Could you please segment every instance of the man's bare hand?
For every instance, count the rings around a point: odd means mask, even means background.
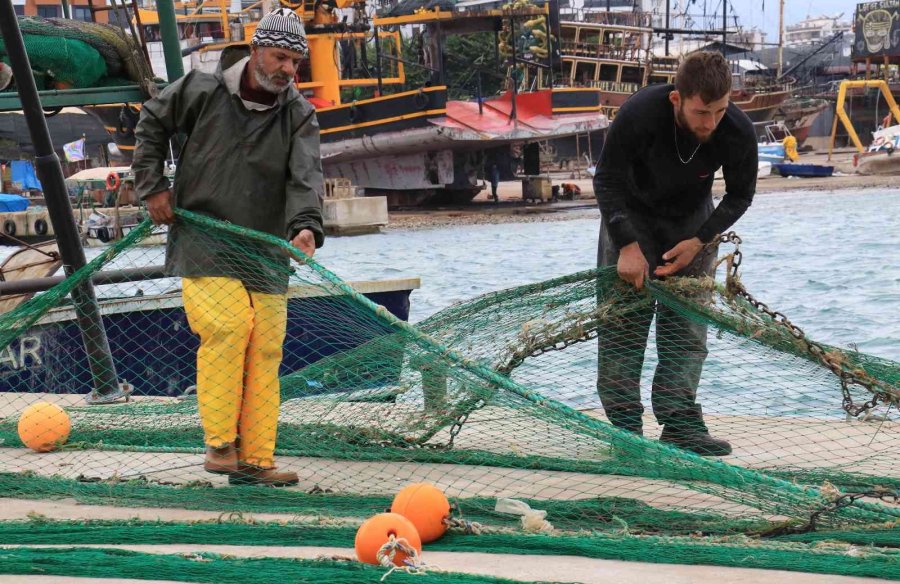
[[[165,190],[148,196],[144,198],[144,202],[153,223],[157,225],[164,224],[172,224],[175,220],[175,216],[172,201],[172,194],[170,190]]]
[[[657,267],[655,271],[655,275],[660,277],[674,275],[689,265],[700,251],[704,248],[704,244],[696,237],[690,239],[681,241],[674,247],[663,255],[663,259],[666,263],[662,266]]]
[[[643,286],[645,278],[649,277],[649,265],[637,242],[632,242],[621,249],[617,265],[617,270],[620,278],[633,285],[637,290],[641,290]]]
[[[314,255],[316,247],[315,246],[315,240],[314,233],[308,229],[303,229],[291,240],[291,244],[305,254],[310,257]]]

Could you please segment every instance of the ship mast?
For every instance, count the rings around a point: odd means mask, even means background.
[[[780,79],[783,71],[783,58],[784,36],[784,0],[780,0],[779,23],[779,39],[778,44],[777,67],[777,74],[776,79]]]

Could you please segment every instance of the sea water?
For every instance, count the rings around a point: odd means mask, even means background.
[[[787,316],[819,342],[900,361],[900,191],[880,189],[839,192],[797,192],[758,195],[751,208],[734,227],[743,239],[742,281],[754,296]],[[422,287],[412,293],[410,321],[417,322],[444,308],[487,292],[540,281],[594,267],[600,214],[589,211],[572,220],[456,226],[412,231],[390,230],[385,233],[353,237],[330,237],[315,258],[345,280],[369,280],[420,277]],[[717,360],[717,339],[711,334],[710,356],[705,366],[700,392],[705,407],[725,413],[792,415],[828,411],[829,415],[840,413],[835,395],[809,395],[808,373],[799,373],[795,384],[789,380],[753,382],[754,369],[765,366],[764,357],[748,355],[745,363],[725,363]],[[514,376],[544,393],[576,407],[599,407],[594,384],[596,373],[596,342],[553,354],[554,367],[573,373],[564,385],[542,382],[539,362],[526,362]],[[161,247],[131,249],[108,268],[162,264],[164,251]],[[158,293],[179,285],[175,279],[135,284],[145,294]],[[645,403],[655,361],[652,338],[644,373]],[[742,370],[747,374],[736,380],[732,370]],[[88,249],[89,259],[100,251]]]

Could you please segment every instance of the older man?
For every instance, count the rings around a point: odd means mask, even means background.
[[[302,21],[289,9],[279,9],[262,18],[253,37],[250,57],[212,75],[193,70],[144,105],[136,132],[137,143],[133,165],[139,194],[156,224],[171,224],[165,265],[169,274],[182,276],[184,306],[192,329],[201,338],[197,359],[197,394],[206,447],[205,470],[230,475],[229,483],[284,486],[298,483],[297,473],[275,471],[274,456],[280,400],[278,374],[286,325],[287,260],[274,248],[242,242],[239,246],[183,222],[175,222],[174,205],[286,239],[310,257],[323,242],[321,206],[322,179],[318,125],[313,107],[298,93],[292,82],[300,63],[309,53]],[[177,134],[184,137],[173,194],[162,170],[169,138]]]

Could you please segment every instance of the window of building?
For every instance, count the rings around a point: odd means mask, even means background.
[[[61,17],[61,7],[57,5],[37,5],[37,16],[44,18],[57,18]]]
[[[24,16],[25,14],[25,6],[23,5],[14,5],[14,13],[18,16]]]
[[[614,65],[601,65],[600,74],[600,81],[610,81],[614,82],[618,80],[617,78],[618,72],[618,66]]]
[[[71,15],[73,20],[77,20],[87,22],[91,22],[91,12],[88,7],[76,6],[72,6],[71,9]]]
[[[627,66],[623,67],[621,79],[622,83],[636,83],[640,84],[643,80],[643,76],[642,69],[638,67],[633,67]]]
[[[595,79],[596,71],[596,64],[588,62],[576,62],[574,82],[579,85],[590,86]]]

